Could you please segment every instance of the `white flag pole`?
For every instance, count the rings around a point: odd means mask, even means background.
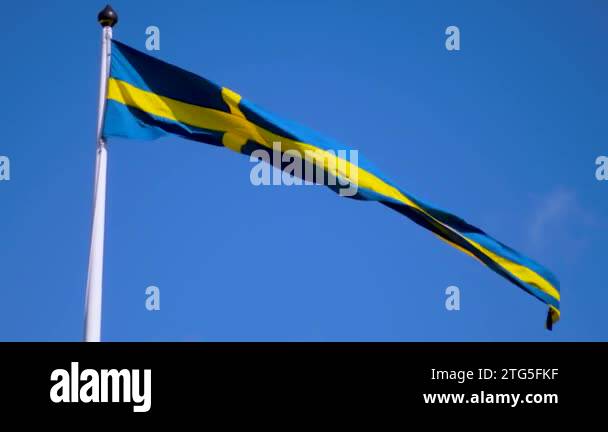
[[[105,211],[106,191],[107,159],[107,149],[105,140],[102,135],[105,109],[107,84],[109,73],[111,49],[112,28],[118,20],[116,12],[108,5],[98,14],[98,21],[103,26],[102,34],[101,61],[99,95],[96,146],[96,165],[94,182],[93,215],[87,285],[85,301],[85,342],[99,342],[101,334],[103,262],[104,246]]]

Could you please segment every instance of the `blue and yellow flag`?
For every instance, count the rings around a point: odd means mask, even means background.
[[[262,109],[228,88],[219,86],[197,75],[147,55],[117,41],[113,41],[103,133],[105,137],[115,136],[127,138],[152,139],[171,134],[213,145],[226,147],[249,156],[257,150],[277,151],[273,143],[281,143],[278,151],[311,155],[327,174],[356,186],[356,193],[351,198],[379,202],[402,214],[456,248],[475,258],[502,276],[548,305],[547,326],[549,330],[560,317],[560,299],[559,282],[547,269],[491,237],[483,231],[454,215],[427,204],[398,188],[360,157],[356,164],[341,155],[347,147],[302,126],[280,118]]]

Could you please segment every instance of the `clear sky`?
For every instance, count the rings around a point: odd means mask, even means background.
[[[562,319],[551,333],[543,329],[547,306],[402,216],[381,205],[344,199],[323,187],[252,186],[249,179],[252,162],[230,151],[173,137],[150,142],[116,139],[109,142],[109,171],[102,339],[106,340],[237,341],[265,340],[328,341],[503,341],[608,340],[605,312],[608,300],[608,183],[595,180],[596,157],[608,154],[606,21],[608,6],[604,1],[346,1],[113,1],[120,17],[114,38],[144,51],[147,26],[160,27],[160,51],[151,54],[229,87],[271,111],[311,127],[360,151],[401,188],[460,216],[551,269],[562,282]],[[24,0],[3,5],[0,154],[10,158],[11,181],[0,181],[0,341],[81,340],[83,332],[83,309],[90,233],[100,39],[96,15],[105,3],[96,1],[33,2]],[[445,28],[453,24],[461,29],[461,51],[445,50]],[[461,290],[461,311],[445,310],[445,289],[453,284]],[[145,309],[146,286],[160,287],[160,311]]]

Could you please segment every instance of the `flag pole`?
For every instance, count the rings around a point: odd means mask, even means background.
[[[102,133],[106,101],[106,94],[110,63],[112,28],[118,21],[118,15],[108,4],[98,15],[98,21],[102,27],[101,61],[97,125],[96,134],[96,163],[94,183],[93,206],[93,214],[89,260],[87,284],[85,300],[85,333],[84,338],[86,342],[99,342],[101,334],[102,290],[104,242],[105,214],[107,163],[107,147]]]

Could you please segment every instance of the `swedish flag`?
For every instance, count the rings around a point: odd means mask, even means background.
[[[103,133],[105,137],[114,136],[143,139],[152,139],[171,134],[213,145],[227,147],[237,152],[250,155],[256,150],[263,149],[273,152],[273,143],[281,142],[281,152],[295,151],[304,154],[312,154],[317,161],[322,161],[322,169],[330,176],[341,179],[356,186],[356,193],[352,198],[379,202],[402,214],[456,248],[475,258],[502,276],[548,305],[547,327],[551,328],[560,316],[560,299],[559,282],[547,269],[491,237],[483,231],[454,215],[427,204],[398,188],[362,159],[356,164],[340,156],[340,151],[347,149],[343,145],[295,123],[279,118],[243,98],[235,92],[182,69],[149,56],[117,41],[113,41]]]

